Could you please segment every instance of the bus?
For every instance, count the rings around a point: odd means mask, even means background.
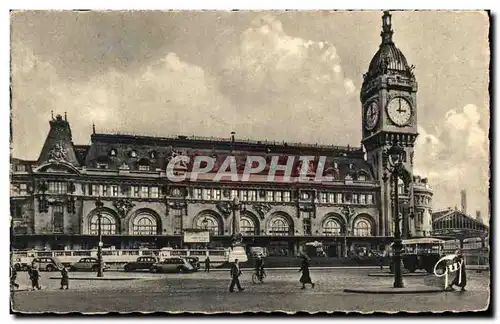
[[[411,273],[412,273],[420,269],[427,271],[429,273],[433,273],[435,265],[444,254],[444,241],[436,238],[418,238],[414,239],[402,240],[403,248],[402,258],[404,269]],[[390,268],[390,272],[394,273],[394,264],[391,260]],[[392,248],[394,243],[390,244]],[[392,249],[391,252],[393,256]]]

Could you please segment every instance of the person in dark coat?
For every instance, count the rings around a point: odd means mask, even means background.
[[[61,285],[60,289],[64,289],[64,287],[65,285],[66,289],[69,289],[69,277],[67,269],[63,265],[60,270],[61,274]]]
[[[234,286],[236,285],[239,291],[243,291],[245,289],[243,288],[242,288],[239,281],[239,277],[242,273],[240,269],[238,259],[235,259],[234,263],[232,265],[230,272],[232,279],[229,289],[229,292],[234,292]]]
[[[40,290],[41,288],[39,284],[40,275],[37,267],[36,265],[32,267],[31,270],[30,274],[29,274],[32,285],[32,289],[34,290],[36,289]]]
[[[16,271],[15,267],[11,267],[10,283],[11,287],[14,287],[15,289],[19,288],[19,286],[16,282],[17,276],[17,269]]]
[[[453,286],[461,287],[461,291],[465,291],[466,284],[467,284],[465,260],[460,250],[455,251],[456,256],[453,260],[453,264],[454,263],[462,264],[461,265],[460,269],[455,272],[455,276],[453,280],[448,287],[449,290],[454,290]]]
[[[311,286],[313,289],[315,285],[314,282],[313,284],[310,276],[309,265],[309,261],[307,256],[303,256],[301,268],[300,267],[299,272],[302,272],[302,277],[301,275],[300,281],[302,284],[301,290],[302,289],[306,289],[305,284],[311,284]]]
[[[207,258],[205,260],[205,272],[210,272],[210,259],[207,255]]]

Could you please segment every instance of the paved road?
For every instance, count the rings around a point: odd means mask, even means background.
[[[230,294],[228,290],[228,272],[196,273],[192,274],[104,273],[111,276],[136,276],[142,279],[125,281],[71,281],[71,290],[59,290],[59,280],[46,279],[54,274],[42,273],[42,283],[44,289],[37,291],[20,291],[13,293],[13,309],[22,312],[108,312],[112,311],[123,312],[137,311],[142,312],[168,311],[173,312],[230,312],[283,311],[287,312],[302,311],[360,311],[364,312],[381,311],[444,311],[451,310],[460,311],[485,309],[489,302],[489,273],[468,272],[468,291],[415,295],[376,295],[344,293],[343,288],[370,286],[392,286],[392,278],[374,278],[366,276],[374,270],[363,269],[312,270],[312,277],[316,284],[315,289],[300,290],[299,275],[296,271],[268,270],[268,276],[263,284],[252,284],[250,279],[251,271],[244,272],[242,283],[247,290]],[[441,285],[440,281],[431,277],[414,277],[405,279],[405,285]],[[23,289],[28,283],[25,273],[20,273],[18,281]],[[94,274],[77,274],[82,275],[94,276]]]

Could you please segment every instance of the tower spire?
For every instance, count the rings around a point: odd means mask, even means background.
[[[382,45],[387,44],[391,44],[393,43],[392,38],[393,33],[392,28],[391,19],[392,17],[389,11],[384,11],[384,14],[382,18],[382,30],[381,34],[382,40]]]

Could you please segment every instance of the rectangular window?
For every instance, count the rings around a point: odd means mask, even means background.
[[[159,198],[159,188],[154,186],[152,187],[150,187],[150,197],[155,198]]]
[[[246,190],[242,190],[241,192],[240,190],[241,196],[241,200],[243,201],[247,201],[248,199],[248,191]]]
[[[282,192],[280,191],[276,191],[275,194],[275,201],[280,202],[282,201]]]
[[[270,201],[274,201],[274,195],[273,191],[267,191],[267,199],[265,200]]]
[[[27,193],[27,184],[25,183],[21,183],[19,189],[20,187],[19,192],[19,194],[22,195],[26,195]]]
[[[106,185],[101,185],[100,188],[101,188],[101,192],[102,196],[108,196],[108,186]]]
[[[328,202],[331,203],[335,203],[335,194],[333,193],[328,193]]]
[[[193,191],[194,199],[202,199],[202,189],[198,188],[195,188]]]
[[[238,197],[238,190],[231,190],[231,200],[232,200],[237,197]]]
[[[343,203],[343,194],[341,193],[337,193],[336,196],[336,203]]]
[[[352,194],[352,203],[357,204],[359,203],[359,195],[357,194]]]
[[[67,191],[67,184],[64,182],[49,181],[48,184],[48,189],[49,193],[61,194],[65,194]]]
[[[16,171],[19,172],[26,172],[26,165],[22,164],[18,164],[17,166],[16,164]]]
[[[212,189],[205,189],[203,190],[204,194],[204,199],[207,200],[211,200],[213,199],[212,194]]]
[[[139,165],[138,170],[141,171],[148,171],[150,170],[150,166],[148,165]]]
[[[98,169],[108,169],[108,164],[106,163],[97,163],[97,165],[96,165]]]
[[[367,197],[367,204],[373,204],[374,202],[373,196],[372,194],[368,194]]]
[[[360,197],[360,202],[358,203],[362,204],[366,204],[366,196],[365,194],[361,194]]]
[[[132,191],[133,197],[139,197],[140,195],[140,187],[138,186],[132,186]]]
[[[254,190],[250,190],[249,193],[248,200],[251,201],[256,201],[257,199],[257,192]]]
[[[60,205],[54,205],[52,206],[53,220],[53,229],[54,233],[63,233],[64,231],[64,206]]]
[[[217,200],[221,200],[221,190],[219,189],[214,189],[213,192],[214,198],[212,199]]]
[[[118,195],[118,186],[116,185],[111,185],[111,196],[113,197],[117,197]]]
[[[141,189],[141,197],[149,197],[149,188],[146,186],[142,186]]]
[[[327,199],[327,193],[323,193],[322,191],[319,196],[321,204],[322,203],[326,203],[328,202]]]
[[[311,221],[310,212],[303,212],[301,216],[303,217],[303,227],[304,235],[311,235]]]
[[[172,209],[173,216],[174,220],[174,234],[180,235],[182,232],[182,224],[183,210],[181,209]]]
[[[290,202],[291,200],[291,193],[289,191],[285,191],[284,193],[283,191],[283,201],[286,202]]]

